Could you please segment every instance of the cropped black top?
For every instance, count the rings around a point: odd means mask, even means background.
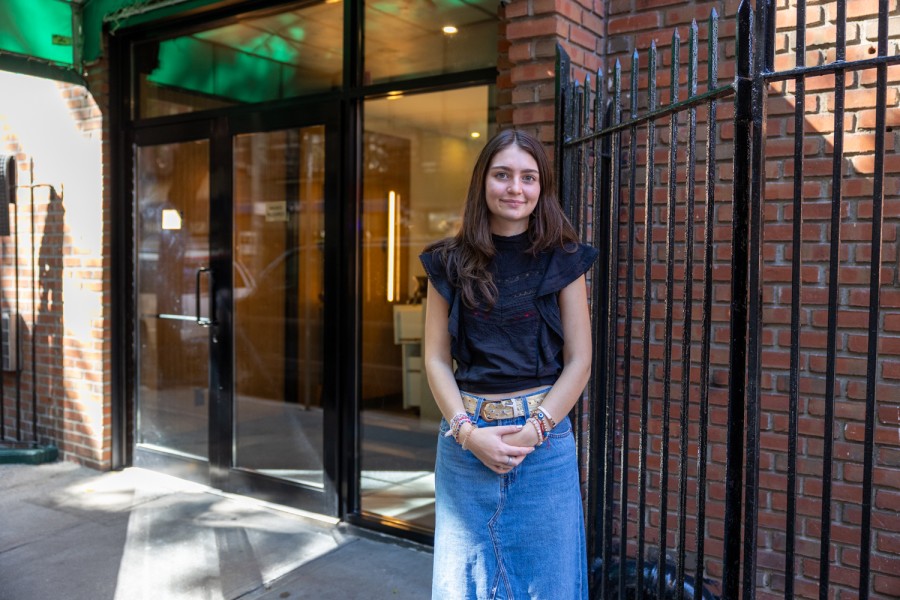
[[[563,332],[557,293],[585,273],[596,259],[599,251],[587,245],[578,244],[573,252],[562,249],[547,250],[535,256],[528,252],[530,243],[526,232],[512,237],[493,236],[496,253],[490,269],[499,292],[496,304],[489,310],[470,308],[464,305],[458,289],[451,282],[439,257],[427,251],[419,257],[433,286],[449,304],[449,331],[451,338],[451,354],[456,363],[455,379],[461,391],[486,393],[509,392],[555,383],[563,367]]]

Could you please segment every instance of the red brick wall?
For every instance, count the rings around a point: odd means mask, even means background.
[[[501,7],[501,25],[498,67],[500,74],[498,80],[498,109],[497,120],[501,127],[513,126],[531,132],[549,146],[554,144],[554,114],[556,45],[560,44],[570,56],[575,71],[583,82],[586,73],[596,74],[601,65],[605,2],[597,0],[515,0]]]
[[[830,597],[853,598],[858,587],[868,288],[871,255],[872,179],[874,136],[874,69],[848,75],[842,177],[841,233],[835,399],[833,485],[831,506]],[[794,83],[771,84],[768,104],[763,287],[763,355],[758,560],[759,597],[783,597],[787,472],[790,324],[794,106]],[[824,437],[825,370],[831,181],[834,137],[834,76],[808,79],[804,131],[804,205],[799,429],[795,573],[795,597],[817,597]],[[883,230],[875,432],[871,597],[895,597],[900,591],[900,470],[900,246],[900,162],[894,157],[900,121],[900,67],[889,68],[886,145],[885,222]],[[659,75],[660,103],[668,102],[671,32],[677,26],[681,37],[681,79],[686,80],[688,28],[692,17],[699,21],[700,92],[706,91],[706,20],[712,7],[720,14],[719,80],[727,84],[734,75],[736,2],[674,2],[670,0],[612,0],[607,7],[606,64],[622,61],[624,118],[628,119],[628,84],[632,51],[639,48],[642,69],[646,68],[648,46],[655,39],[660,51]],[[708,488],[707,573],[720,578],[725,449],[728,318],[730,305],[731,162],[734,132],[732,103],[724,100],[718,110],[717,189],[715,299],[711,379],[710,482]],[[664,268],[654,268],[651,350],[651,418],[648,540],[656,540],[659,516],[662,396],[662,323]],[[673,370],[669,467],[668,546],[672,550],[677,523],[677,471],[681,327],[684,265],[684,228],[679,225],[676,232]],[[815,2],[808,5],[807,65],[834,61],[836,3]],[[848,2],[848,60],[874,56],[876,3]],[[657,124],[654,236],[657,261],[664,255],[666,163],[668,159],[668,118]],[[620,287],[622,297],[631,288],[635,298],[630,395],[633,418],[639,398],[643,249],[636,247],[637,285]],[[695,471],[699,353],[692,355],[688,521],[688,545],[692,545],[693,519],[697,512]],[[780,0],[777,21],[776,70],[794,67],[794,5]],[[695,247],[693,334],[695,347],[699,349],[701,258]],[[677,173],[678,220],[684,223],[685,169],[682,146]],[[634,512],[629,512],[629,556],[636,551]],[[638,99],[641,112],[646,110],[646,75],[644,70]],[[639,133],[638,168],[645,164],[645,134]],[[695,225],[699,228],[704,194],[698,186]],[[698,139],[705,140],[705,109],[699,109]],[[895,53],[900,31],[892,26],[889,53]],[[897,1],[889,1],[892,23],[900,14]],[[629,497],[636,502],[636,478],[632,472]],[[688,129],[682,117],[679,140],[685,143]],[[705,168],[701,157],[696,170],[701,185]],[[643,220],[641,199],[636,206],[638,222]],[[702,229],[695,230],[695,241],[702,243]],[[636,432],[630,439],[632,449],[638,448]],[[636,449],[630,459],[632,467],[637,463]],[[620,328],[625,306],[620,302]]]
[[[840,163],[842,204],[836,360],[833,485],[830,511],[831,527],[830,572],[832,597],[854,597],[858,587],[867,330],[871,262],[872,178],[874,156],[875,70],[867,70],[846,75],[846,112],[843,125],[844,155]],[[830,219],[835,132],[835,76],[807,79],[804,127],[804,214],[801,331],[801,391],[798,480],[799,493],[795,595],[802,598],[817,595],[822,488],[827,330],[828,251],[832,235]],[[759,585],[775,593],[782,589],[786,477],[783,456],[788,446],[787,419],[790,286],[788,276],[792,254],[788,229],[794,222],[791,192],[796,170],[793,159],[795,84],[791,82],[770,86],[764,263],[764,367],[762,445],[767,464],[761,467],[761,505],[770,515],[761,525]],[[897,233],[900,222],[900,162],[896,161],[897,134],[891,129],[900,123],[900,68],[890,68],[888,76],[885,180],[878,353],[876,371],[874,476],[870,597],[891,597],[900,593],[900,547],[900,388],[900,270]],[[851,0],[847,14],[847,60],[870,59],[877,51],[877,4]],[[806,64],[835,61],[836,4],[819,2],[809,7]],[[784,5],[777,18],[776,70],[795,66],[795,12]],[[888,3],[894,22],[900,14],[896,0]],[[889,48],[896,45],[900,32],[893,26]]]
[[[102,112],[89,91],[83,86],[45,82],[34,88],[32,79],[17,75],[39,109],[43,122],[26,121],[13,115],[0,116],[4,122],[3,153],[15,152],[19,160],[19,185],[31,182],[30,161],[34,161],[34,183],[53,185],[52,195],[47,186],[36,187],[33,199],[27,188],[18,190],[17,213],[10,209],[18,235],[2,239],[3,310],[16,311],[16,283],[18,287],[18,308],[21,337],[19,373],[3,373],[4,437],[32,442],[36,403],[37,442],[56,444],[63,460],[73,460],[100,470],[110,467],[110,376],[108,302],[108,224],[104,219],[101,155]],[[16,249],[18,253],[18,278],[16,282]],[[16,398],[20,407],[17,419]]]

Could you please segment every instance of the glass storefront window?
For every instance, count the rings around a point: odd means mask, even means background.
[[[498,0],[434,0],[427,2],[400,2],[396,0],[365,0],[365,84],[387,82],[496,66],[498,31],[497,13],[499,4]]]
[[[340,88],[342,84],[343,49],[343,2],[332,0],[288,11],[239,19],[232,24],[171,39],[150,41],[134,45],[134,60],[138,102],[138,118],[166,116],[222,107],[291,98]]]
[[[362,446],[361,501],[363,511],[425,530],[433,529],[435,440],[441,415],[430,392],[423,369],[421,342],[424,318],[426,279],[417,255],[431,242],[453,235],[459,225],[472,165],[489,133],[492,86],[479,87],[366,101],[364,108],[363,170],[362,327]]]
[[[324,208],[325,136],[324,125],[236,136],[234,144],[234,330],[235,466],[319,488],[324,488],[322,387],[323,383],[324,248]]]

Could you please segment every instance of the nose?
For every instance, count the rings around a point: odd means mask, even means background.
[[[512,192],[518,193],[521,188],[521,183],[518,177],[511,177],[509,181],[508,189]]]

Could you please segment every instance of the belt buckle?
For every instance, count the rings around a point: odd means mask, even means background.
[[[502,401],[501,405],[508,408],[512,409],[512,416],[507,418],[516,418],[525,415],[525,411],[523,405],[522,398],[511,398]]]

